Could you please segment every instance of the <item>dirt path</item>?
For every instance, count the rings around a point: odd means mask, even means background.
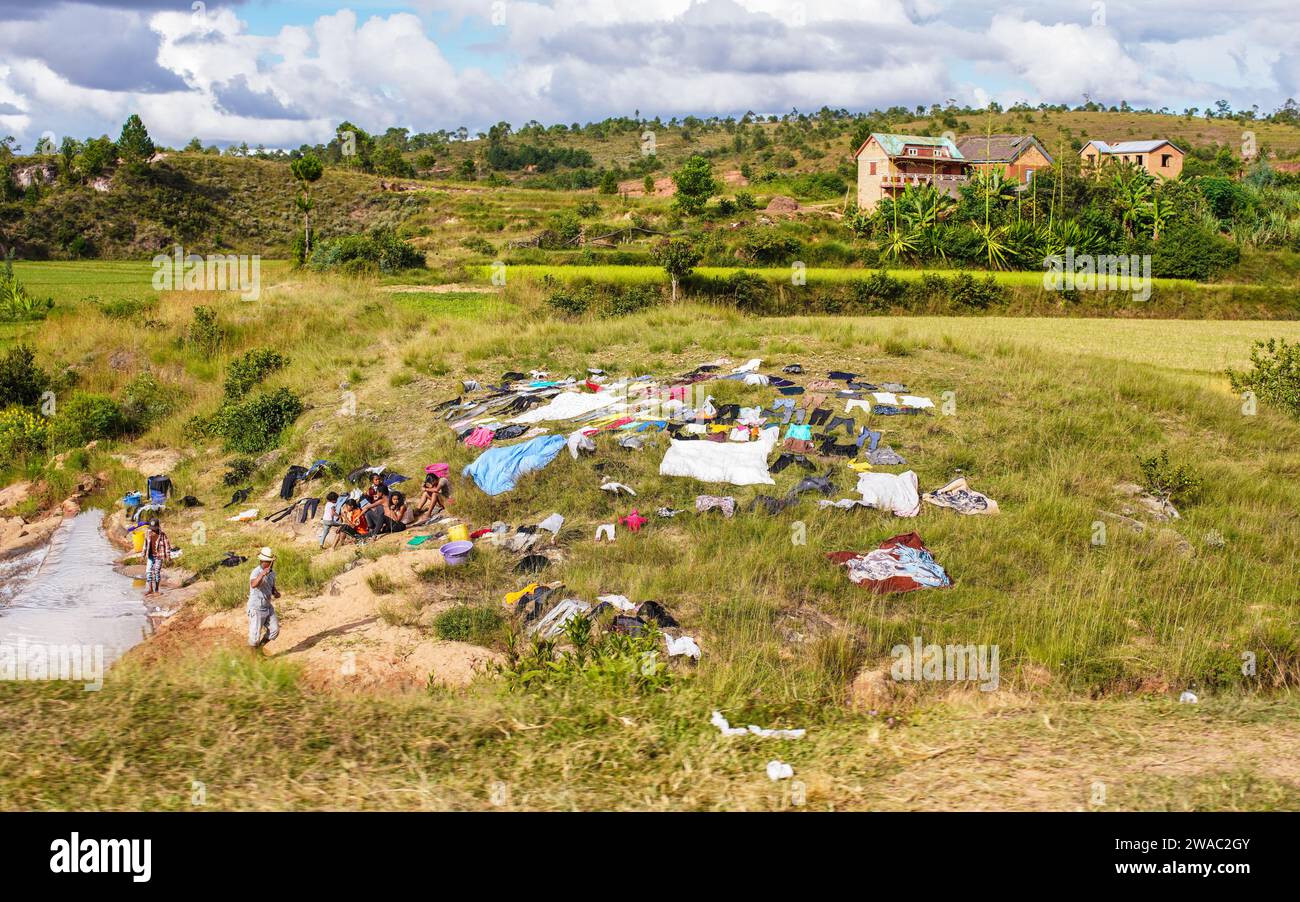
[[[438,550],[405,550],[350,568],[326,584],[320,595],[303,599],[284,598],[276,604],[282,628],[277,640],[266,645],[266,653],[275,658],[302,664],[310,680],[322,685],[358,687],[423,687],[429,679],[447,685],[466,685],[480,669],[500,656],[487,649],[471,644],[434,639],[414,624],[438,609],[423,610],[411,607],[411,599],[418,595],[418,572],[426,568],[444,565]],[[246,640],[248,623],[243,607],[210,615],[202,620],[198,628],[221,630],[240,640]],[[340,555],[350,553],[345,549],[330,554]]]

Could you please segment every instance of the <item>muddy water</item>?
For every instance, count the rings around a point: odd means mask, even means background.
[[[112,569],[119,555],[102,531],[103,512],[87,510],[67,521],[55,532],[48,544],[18,556],[0,561],[0,644],[101,646],[106,665],[147,636],[149,624],[142,598],[142,583]]]

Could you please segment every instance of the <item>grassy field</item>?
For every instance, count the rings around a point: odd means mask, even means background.
[[[506,275],[535,281],[547,277],[567,282],[586,280],[619,284],[667,284],[668,279],[662,268],[657,266],[617,265],[596,266],[578,265],[549,265],[511,264]],[[756,273],[769,281],[787,283],[792,279],[791,267],[716,267],[702,266],[694,270],[698,275],[708,278],[724,278],[740,270]],[[822,268],[809,266],[803,273],[809,285],[841,283],[870,276],[871,270],[855,267]],[[991,275],[1001,285],[1025,287],[1043,287],[1043,271],[968,271],[976,279]],[[963,270],[900,268],[888,270],[890,275],[905,281],[919,281],[926,273],[950,278]],[[1189,280],[1152,278],[1153,287],[1192,288],[1197,284]],[[490,282],[491,266],[477,268],[475,275],[484,283]]]
[[[291,561],[285,620],[341,566],[275,528],[227,524],[221,476],[231,455],[185,439],[183,421],[215,406],[228,360],[251,347],[279,347],[292,359],[267,385],[293,387],[309,405],[277,455],[266,457],[251,481],[271,496],[286,466],[325,456],[347,467],[380,462],[412,475],[436,459],[452,463],[458,514],[474,524],[533,523],[555,511],[567,517],[547,578],[562,579],[570,598],[612,593],[663,602],[705,651],[698,668],[674,668],[671,687],[642,695],[587,683],[514,694],[488,678],[464,688],[375,694],[321,691],[292,653],[249,664],[196,627],[199,616],[239,605],[242,573],[226,573],[197,604],[195,616],[127,660],[99,694],[41,685],[0,685],[0,795],[13,807],[187,807],[191,779],[205,782],[215,808],[487,808],[501,783],[512,808],[798,808],[787,786],[770,784],[761,769],[774,756],[793,763],[811,808],[1087,808],[1100,781],[1110,808],[1295,808],[1300,799],[1294,756],[1300,645],[1293,568],[1300,546],[1293,485],[1300,472],[1300,425],[1266,406],[1246,417],[1220,369],[1247,361],[1252,340],[1300,333],[1297,323],[920,318],[751,317],[689,302],[614,320],[558,321],[548,316],[535,283],[510,281],[502,294],[407,292],[279,271],[256,304],[211,294],[163,293],[145,329],[84,303],[32,330],[43,367],[77,369],[80,384],[113,393],[146,366],[174,388],[177,410],[129,448],[98,447],[87,465],[110,470],[109,499],[140,482],[108,453],[174,447],[187,455],[170,473],[181,491],[201,497],[207,507],[168,515],[168,531],[184,538],[202,521],[209,541],[188,551],[195,562],[272,543]],[[630,453],[603,436],[595,458],[560,458],[504,496],[488,499],[458,473],[473,457],[432,413],[467,378],[495,380],[507,369],[671,375],[725,354],[737,363],[759,356],[768,372],[797,361],[811,374],[846,368],[956,405],[948,416],[872,419],[929,490],[960,473],[1002,505],[999,517],[967,517],[929,506],[913,521],[874,511],[819,511],[811,499],[777,516],[742,512],[758,491],[659,476],[661,443]],[[917,530],[956,583],[952,589],[878,598],[855,588],[823,554],[871,549],[888,536]],[[918,636],[927,642],[993,644],[1001,648],[1001,689],[983,694],[968,684],[896,684],[887,679],[890,647]],[[1180,520],[1131,533],[1103,516],[1121,509],[1115,483],[1141,480],[1138,458],[1165,450],[1204,480]],[[492,610],[524,581],[505,552],[481,545],[473,566],[400,589],[389,601],[420,613],[446,601]],[[683,515],[601,547],[590,542],[594,526],[637,508],[690,508],[697,493],[735,495],[737,517]],[[228,339],[216,359],[199,358],[179,340],[197,303],[216,306]],[[707,722],[715,708],[737,723],[809,728],[802,742],[723,739]],[[766,403],[771,390],[725,381],[709,385],[717,403]],[[414,646],[440,641],[418,615],[403,633]],[[597,488],[607,478],[634,486],[638,498],[616,500]],[[319,636],[320,647],[375,653],[341,635]],[[804,474],[792,466],[764,490],[781,495]],[[405,547],[388,538],[367,551],[363,566]],[[839,498],[852,494],[853,473],[829,460],[835,474]],[[357,416],[338,416],[344,390],[356,393]],[[1173,702],[1183,688],[1201,694],[1198,707]],[[1241,673],[1244,652],[1259,661],[1255,675]],[[806,545],[790,541],[796,522],[806,528]],[[503,652],[505,638],[480,639]]]

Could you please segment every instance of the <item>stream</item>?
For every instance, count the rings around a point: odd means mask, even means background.
[[[103,511],[88,510],[63,523],[46,544],[0,562],[0,644],[101,647],[105,667],[147,636],[150,628],[142,593],[142,583],[112,569],[121,552],[109,542],[102,529]]]

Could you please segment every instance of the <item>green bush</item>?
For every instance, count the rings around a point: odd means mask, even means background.
[[[1202,281],[1209,279],[1238,263],[1240,259],[1240,251],[1233,242],[1192,223],[1180,222],[1173,225],[1163,233],[1160,239],[1150,245],[1152,260],[1152,275],[1159,277],[1192,279]]]
[[[270,374],[282,368],[288,363],[288,359],[277,351],[267,348],[257,348],[249,351],[229,364],[224,384],[225,396],[230,400],[238,400],[247,394],[249,390],[260,383]]]
[[[400,239],[392,229],[377,229],[367,234],[356,234],[320,242],[311,251],[308,267],[319,271],[336,270],[353,273],[379,272],[387,274],[426,267],[424,255],[407,242]]]
[[[761,265],[790,265],[803,247],[799,241],[770,229],[762,229],[751,233],[739,242],[738,249],[748,260]]]
[[[259,394],[242,401],[226,401],[206,424],[201,422],[194,424],[208,434],[222,439],[226,450],[247,454],[262,453],[278,445],[281,435],[305,409],[302,400],[288,388],[282,387],[273,392]]]
[[[498,612],[490,608],[457,605],[438,614],[433,622],[433,629],[440,639],[451,641],[473,642],[483,644],[495,637],[500,631],[502,619]]]
[[[771,287],[759,274],[743,270],[737,270],[729,275],[725,281],[727,295],[738,309],[749,312],[757,312],[766,304],[771,294]]]
[[[1228,371],[1227,375],[1233,390],[1239,393],[1250,391],[1263,400],[1275,404],[1294,417],[1300,419],[1300,343],[1289,343],[1284,339],[1270,339],[1265,342],[1257,342],[1253,345],[1251,356],[1252,369],[1245,372]]]
[[[253,459],[246,457],[236,457],[229,462],[227,471],[223,476],[223,484],[229,487],[235,487],[245,485],[256,469],[256,463]]]
[[[970,273],[960,272],[948,282],[948,291],[953,302],[962,307],[977,309],[985,309],[1003,299],[1006,290],[991,274],[977,281]]]
[[[465,237],[461,241],[462,247],[479,254],[488,257],[493,257],[496,253],[493,245],[486,239],[481,236],[472,236]]]
[[[581,316],[592,306],[593,294],[591,286],[573,287],[566,286],[554,290],[547,295],[546,300],[547,304],[564,316],[574,317]]]
[[[121,405],[110,396],[76,391],[67,401],[58,404],[51,431],[51,441],[57,448],[74,447],[95,441],[119,437],[128,431],[129,423]]]
[[[138,374],[124,388],[122,402],[123,412],[132,430],[142,431],[173,413],[177,406],[177,387],[161,383],[152,373],[146,371]]]
[[[147,298],[120,298],[104,301],[97,301],[96,306],[105,317],[117,320],[132,320],[152,311],[157,307],[157,299]]]
[[[224,332],[218,322],[215,309],[201,305],[194,308],[192,321],[186,330],[185,343],[207,357],[215,356],[224,341]]]
[[[906,287],[902,281],[891,276],[884,269],[873,272],[864,279],[854,279],[850,284],[850,291],[856,304],[866,310],[886,310],[903,299]]]
[[[1171,501],[1176,500],[1184,502],[1194,499],[1201,489],[1201,479],[1185,464],[1171,463],[1167,449],[1156,455],[1138,460],[1143,477],[1143,486],[1154,495]]]
[[[7,404],[14,404],[22,406],[34,406],[40,401],[42,394],[51,386],[50,378],[35,362],[35,353],[31,347],[23,344],[18,344],[8,350],[0,358],[0,400]]]

